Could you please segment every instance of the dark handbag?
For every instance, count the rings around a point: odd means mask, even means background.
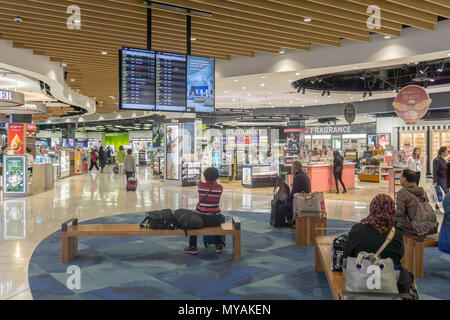
[[[344,249],[348,239],[348,234],[344,233],[333,240],[333,244],[331,249],[332,261],[332,271],[341,272],[343,271],[343,263]]]
[[[147,213],[143,221],[141,222],[140,227],[145,228],[157,229],[159,230],[168,229],[172,230],[176,228],[173,225],[173,217],[172,210],[168,209],[161,210],[153,211]]]

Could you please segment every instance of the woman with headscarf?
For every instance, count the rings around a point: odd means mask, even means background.
[[[394,201],[388,194],[379,194],[372,199],[370,206],[370,214],[359,223],[353,226],[349,233],[347,242],[344,249],[343,258],[352,257],[357,257],[360,252],[375,253],[384,243],[391,229],[394,225],[394,220],[395,206]],[[382,252],[379,256],[383,259],[391,258],[394,264],[401,270],[400,277],[398,281],[398,287],[399,293],[410,293],[411,297],[415,299],[418,297],[417,290],[415,286],[413,275],[407,270],[402,268],[400,261],[403,255],[403,234],[397,229],[393,239]]]

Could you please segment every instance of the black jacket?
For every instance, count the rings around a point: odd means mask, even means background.
[[[292,190],[289,196],[286,201],[287,203],[292,202],[295,194],[303,192],[307,193],[311,193],[311,187],[309,178],[303,171],[299,171],[295,176],[293,180]]]
[[[388,232],[381,234],[376,231],[370,224],[364,224],[360,223],[353,226],[351,230],[346,244],[344,250],[343,258],[352,257],[356,257],[362,251],[369,253],[375,253],[382,245],[386,239]],[[383,251],[380,256],[384,259],[388,258],[392,258],[394,264],[400,267],[400,261],[403,255],[403,238],[400,231],[396,229],[396,233],[394,238]]]
[[[343,163],[343,159],[339,156],[335,156],[333,162],[333,172],[342,172],[344,164]]]
[[[448,171],[446,160],[440,157],[438,157],[433,160],[433,182],[442,185],[446,186],[447,185]]]

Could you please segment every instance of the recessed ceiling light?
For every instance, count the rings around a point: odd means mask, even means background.
[[[289,82],[292,82],[294,80],[289,80]]]
[[[350,99],[355,99],[352,97],[350,97]]]
[[[304,22],[311,22],[312,19],[309,17],[304,17]]]
[[[246,87],[244,86],[240,89],[245,90],[246,90]]]
[[[251,93],[248,93],[248,96],[251,96]]]
[[[266,85],[263,83],[261,83],[260,86],[263,87]]]
[[[359,67],[357,66],[353,66],[353,69],[357,69]]]
[[[319,101],[317,100],[313,101],[316,103]]]
[[[73,82],[76,80],[73,78],[69,79]]]
[[[450,56],[450,52],[446,54],[448,55],[449,56]]]
[[[269,95],[273,94],[271,93],[273,92],[268,92]]]
[[[106,51],[101,51],[102,56],[103,55],[107,55],[109,53]]]
[[[296,76],[300,75],[300,72],[298,72],[297,71]]]
[[[280,48],[279,52],[280,54],[284,54],[285,53],[285,49],[284,48]]]
[[[234,82],[238,82],[238,79],[234,79]]]
[[[384,39],[391,39],[391,35],[386,35],[385,34]]]
[[[260,77],[263,79],[264,79],[267,77],[265,76]]]
[[[63,67],[66,67],[67,65],[67,63],[61,63],[62,68]]]
[[[196,41],[198,39],[195,37],[191,37],[191,41]]]
[[[232,99],[232,102],[236,102],[236,99]]]
[[[289,103],[293,103],[292,99],[290,102],[289,100]]]

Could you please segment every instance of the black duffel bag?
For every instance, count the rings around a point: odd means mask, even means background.
[[[203,227],[203,219],[198,215],[194,213],[194,211],[186,209],[179,209],[174,212],[173,217],[173,222],[174,226],[178,229],[181,229],[185,231],[185,235],[187,236],[187,230],[191,230],[204,228]]]
[[[159,229],[159,230],[164,229],[170,229],[172,230],[176,228],[173,224],[173,214],[171,209],[164,209],[162,210],[152,211],[147,213],[145,218],[140,225],[140,226],[144,228]]]

